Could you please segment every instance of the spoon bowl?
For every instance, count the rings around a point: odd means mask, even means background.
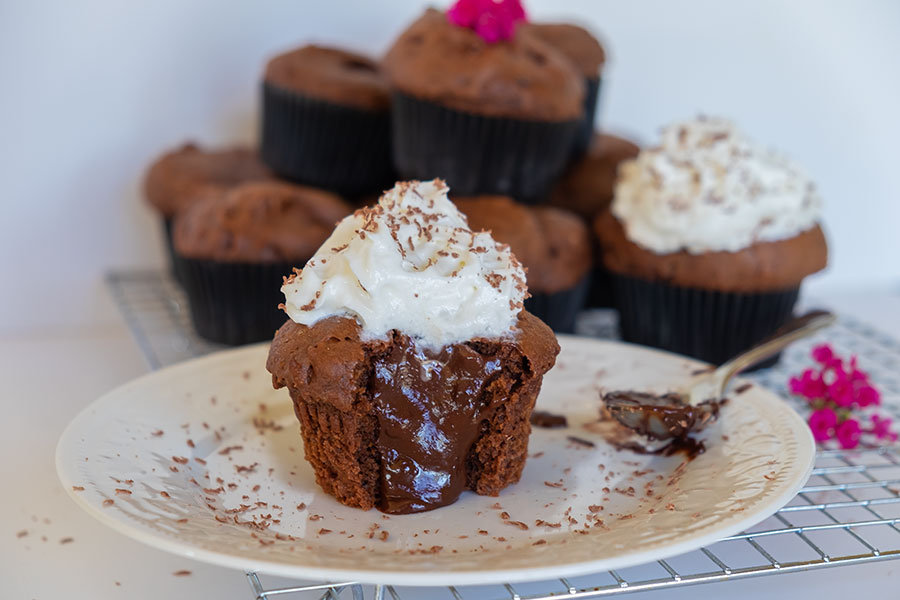
[[[734,375],[782,350],[791,343],[808,336],[832,324],[836,320],[833,313],[817,310],[792,319],[767,339],[712,371],[695,377],[683,390],[660,395],[634,391],[614,391],[603,395],[603,401],[611,416],[624,426],[639,435],[656,441],[677,440],[702,429],[717,418],[727,385]]]

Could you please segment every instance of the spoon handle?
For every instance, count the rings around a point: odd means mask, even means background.
[[[771,336],[750,349],[721,365],[715,372],[715,378],[719,380],[719,398],[723,394],[728,382],[733,376],[747,368],[777,353],[793,342],[806,337],[834,323],[836,318],[833,313],[822,310],[813,310],[803,315],[791,319],[780,328]]]

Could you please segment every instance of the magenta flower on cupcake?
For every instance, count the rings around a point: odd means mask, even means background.
[[[447,11],[447,20],[454,25],[471,29],[487,43],[491,44],[513,38],[517,24],[526,20],[526,14],[519,0],[457,0]]]

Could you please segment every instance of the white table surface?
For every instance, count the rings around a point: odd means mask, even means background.
[[[41,331],[0,338],[0,380],[5,388],[0,399],[0,482],[0,598],[21,599],[206,598],[245,600],[253,598],[243,573],[193,562],[141,545],[97,523],[70,500],[56,478],[54,463],[56,440],[75,413],[108,390],[147,371],[146,364],[123,325],[103,328],[69,331]],[[900,560],[860,565],[633,594],[628,598],[666,600],[695,598],[699,594],[738,600],[754,598],[815,598],[819,600],[873,597],[890,598],[897,593]],[[874,293],[855,292],[832,296],[829,301],[809,304],[825,305],[868,322],[900,338],[900,295],[883,291]],[[412,598],[448,598],[441,590],[403,595]],[[284,580],[268,578],[266,585],[287,584]],[[192,571],[188,576],[173,576],[180,570]]]

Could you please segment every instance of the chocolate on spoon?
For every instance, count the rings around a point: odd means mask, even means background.
[[[671,392],[661,395],[632,391],[613,391],[604,395],[603,400],[612,417],[637,434],[656,441],[677,440],[702,429],[717,418],[726,387],[733,376],[782,350],[792,342],[806,337],[833,323],[836,319],[832,313],[818,310],[791,319],[773,335],[754,347],[723,364],[714,371],[698,376],[680,392]]]

